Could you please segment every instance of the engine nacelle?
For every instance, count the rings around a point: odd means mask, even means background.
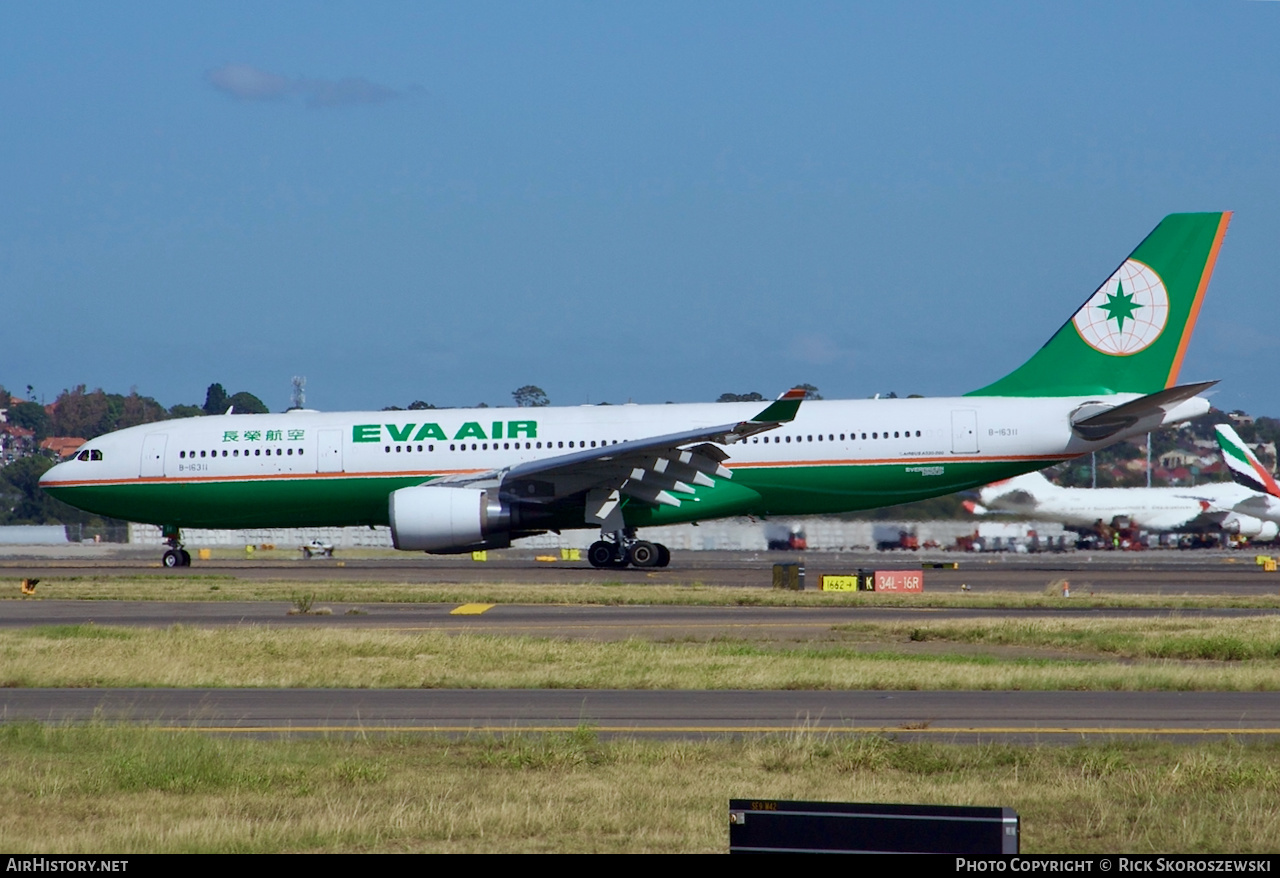
[[[499,502],[490,503],[486,491],[476,488],[419,486],[392,491],[389,500],[389,516],[394,546],[400,550],[452,553],[470,551],[474,549],[504,547],[510,543],[508,516]]]
[[[1222,524],[1223,529],[1229,533],[1242,535],[1251,538],[1267,541],[1275,539],[1280,530],[1280,526],[1275,522],[1241,514],[1234,514],[1224,520]]]

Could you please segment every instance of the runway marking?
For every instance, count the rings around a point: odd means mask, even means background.
[[[461,605],[450,611],[450,615],[480,615],[493,608],[496,604],[471,603]]]
[[[867,734],[955,735],[964,734],[987,735],[1154,735],[1177,736],[1208,735],[1239,736],[1280,736],[1280,728],[1133,728],[1016,726],[1012,727],[941,727],[911,728],[900,726],[832,726],[796,725],[616,726],[575,723],[555,725],[405,725],[221,726],[152,726],[151,730],[163,732],[195,732],[233,734],[342,733],[433,733],[448,734],[471,733],[495,734],[514,733],[568,733],[585,729],[596,733],[627,734]]]

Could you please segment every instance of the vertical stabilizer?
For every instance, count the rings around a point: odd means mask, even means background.
[[[1272,475],[1240,438],[1231,426],[1224,424],[1214,426],[1218,441],[1225,461],[1232,475],[1234,481],[1251,489],[1280,498],[1280,486]]]
[[[1031,359],[1006,377],[968,395],[977,396],[1087,396],[1127,392],[1149,394],[1174,386],[1230,217],[1230,212],[1173,214],[1166,217],[1057,332]]]

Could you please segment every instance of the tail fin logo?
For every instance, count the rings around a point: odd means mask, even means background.
[[[1101,353],[1116,356],[1127,356],[1138,353],[1152,344],[1164,330],[1169,315],[1169,301],[1164,282],[1150,267],[1133,259],[1128,259],[1095,293],[1075,315],[1073,322],[1082,340]]]

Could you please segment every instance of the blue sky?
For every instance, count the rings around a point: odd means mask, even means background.
[[[797,382],[815,383],[829,399],[889,392],[953,395],[990,383],[1034,352],[1167,212],[1236,210],[1181,378],[1224,379],[1214,403],[1280,417],[1272,322],[1280,247],[1280,3],[380,3],[0,4],[0,299],[5,309],[0,384],[50,399],[76,383],[200,405],[209,382],[256,393],[276,411],[288,405],[291,375],[307,375],[307,405],[324,409],[378,408],[423,399],[439,405],[510,404],[513,388],[536,383],[558,404],[712,400],[725,391],[775,394]]]

